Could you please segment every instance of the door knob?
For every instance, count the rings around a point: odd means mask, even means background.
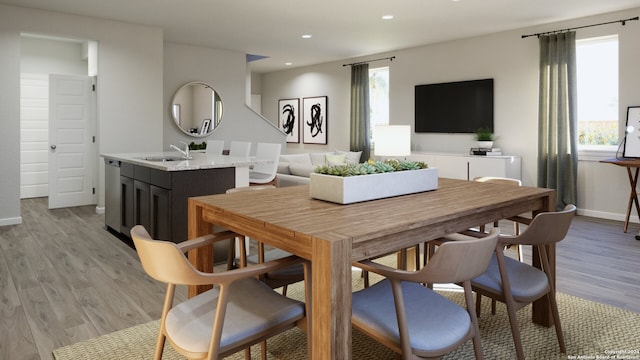
[[[53,150],[57,149],[56,148],[56,145],[52,145],[49,147]]]

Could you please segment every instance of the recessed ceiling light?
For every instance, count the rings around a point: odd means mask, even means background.
[[[312,38],[312,35],[310,34],[305,34],[301,36],[302,38],[307,39]]]
[[[390,20],[394,18],[394,16],[392,15],[383,15],[382,18],[384,20]]]
[[[283,65],[290,66],[294,64],[291,62],[287,62]]]

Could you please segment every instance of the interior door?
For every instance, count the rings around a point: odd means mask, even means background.
[[[95,159],[95,77],[71,75],[57,75],[51,74],[49,78],[49,181],[49,208],[55,208],[96,204],[96,199],[94,187]]]
[[[47,197],[49,192],[48,185],[49,125],[49,79],[48,74],[21,73],[20,128],[21,126],[20,147],[20,198]]]

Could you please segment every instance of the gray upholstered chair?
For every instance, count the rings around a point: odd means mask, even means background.
[[[499,177],[483,176],[481,177],[475,177],[472,181],[478,182],[495,183],[516,186],[521,186],[522,184],[520,180],[511,178]],[[435,247],[442,241],[431,241],[424,244],[424,250],[423,261],[424,263],[428,262],[430,255],[435,249]],[[530,219],[525,218],[518,216],[509,219],[514,221],[514,234],[517,235],[520,233],[520,222],[529,224]],[[513,246],[516,248],[517,259],[521,261],[522,259],[522,245],[513,245],[509,244],[504,247],[509,248]],[[485,232],[486,226],[487,225],[483,224],[479,226],[479,232]],[[493,224],[493,228],[499,228],[499,222],[495,221]],[[495,313],[495,301],[492,307],[492,312]],[[447,239],[439,239],[443,241]]]
[[[494,255],[485,273],[475,278],[471,282],[473,288],[477,293],[477,308],[479,309],[482,295],[505,303],[507,310],[518,359],[525,359],[516,315],[516,311],[537,300],[546,296],[549,304],[554,323],[559,346],[562,353],[566,351],[555,295],[554,285],[550,280],[547,245],[556,243],[565,238],[576,210],[575,205],[568,205],[561,211],[540,213],[534,217],[527,229],[518,236],[500,236]],[[504,248],[506,244],[529,245],[537,248],[542,270],[504,255]]]
[[[184,254],[188,250],[211,244],[215,241],[225,239],[234,235],[227,233],[219,238],[215,235],[208,235],[176,244],[171,242],[152,239],[144,227],[138,224],[130,232],[143,267],[147,274],[156,280],[167,283],[167,290],[161,317],[154,359],[161,359],[166,338],[176,351],[190,359],[218,359],[253,345],[295,326],[300,326],[310,334],[306,317],[308,310],[304,303],[280,295],[255,277],[261,274],[296,264],[303,260],[296,257],[290,257],[240,269],[211,273],[204,273],[195,269]],[[213,288],[174,306],[173,301],[176,284],[187,285],[215,285]],[[263,359],[266,359],[266,353],[263,349]]]
[[[467,240],[446,243],[440,246],[426,266],[416,272],[400,270],[367,261],[353,264],[363,269],[383,275],[386,279],[353,294],[352,307],[352,320],[353,326],[401,355],[403,359],[437,358],[457,348],[472,338],[476,359],[483,359],[483,353],[477,320],[474,307],[470,280],[484,272],[488,265],[495,248],[499,233],[495,228],[488,236],[478,239],[471,237]],[[424,283],[460,283],[464,289],[466,309],[421,284]]]
[[[415,269],[418,270],[420,265],[420,247],[421,246],[417,245],[410,248],[404,248],[397,252],[397,268],[403,270],[408,270],[409,262],[409,257],[411,251],[415,257],[412,265],[415,266]],[[362,269],[361,275],[364,280],[364,287],[366,288],[370,286],[370,280],[369,276],[368,271]],[[383,255],[369,260],[374,260],[381,257],[388,256],[389,254]]]
[[[488,176],[483,176],[479,177],[475,177],[472,181],[479,182],[493,183],[517,186],[522,186],[521,180],[512,178]],[[523,249],[522,245],[512,244],[508,244],[504,246],[505,250],[515,248],[517,260],[522,261],[523,259]],[[514,235],[519,235],[520,231],[520,221],[530,221],[531,220],[519,217],[512,218],[513,221]],[[496,300],[492,298],[491,310],[492,314],[496,314]],[[485,224],[479,226],[479,232],[485,232]],[[499,228],[499,221],[495,221],[493,224],[494,227]],[[478,316],[480,316],[480,311],[477,307]],[[432,242],[431,246],[433,246]]]
[[[472,180],[478,182],[495,183],[509,185],[518,186],[522,186],[521,180],[512,178],[501,177],[485,176],[475,178]],[[522,261],[522,245],[513,245],[516,247],[517,259]],[[514,235],[518,235],[520,232],[520,226],[518,221],[513,221]],[[485,231],[485,225],[480,225],[480,231],[483,232]],[[497,221],[492,225],[495,227],[499,227],[499,222]]]

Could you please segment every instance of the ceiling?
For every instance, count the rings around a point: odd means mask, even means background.
[[[640,0],[365,0],[184,0],[0,0],[0,4],[14,5],[161,27],[166,41],[238,51],[267,58],[252,62],[251,69],[255,72],[270,72],[288,68],[341,60],[434,43],[526,27],[638,7]],[[394,15],[393,20],[381,20],[382,15]],[[311,39],[302,39],[302,34],[312,34]]]

